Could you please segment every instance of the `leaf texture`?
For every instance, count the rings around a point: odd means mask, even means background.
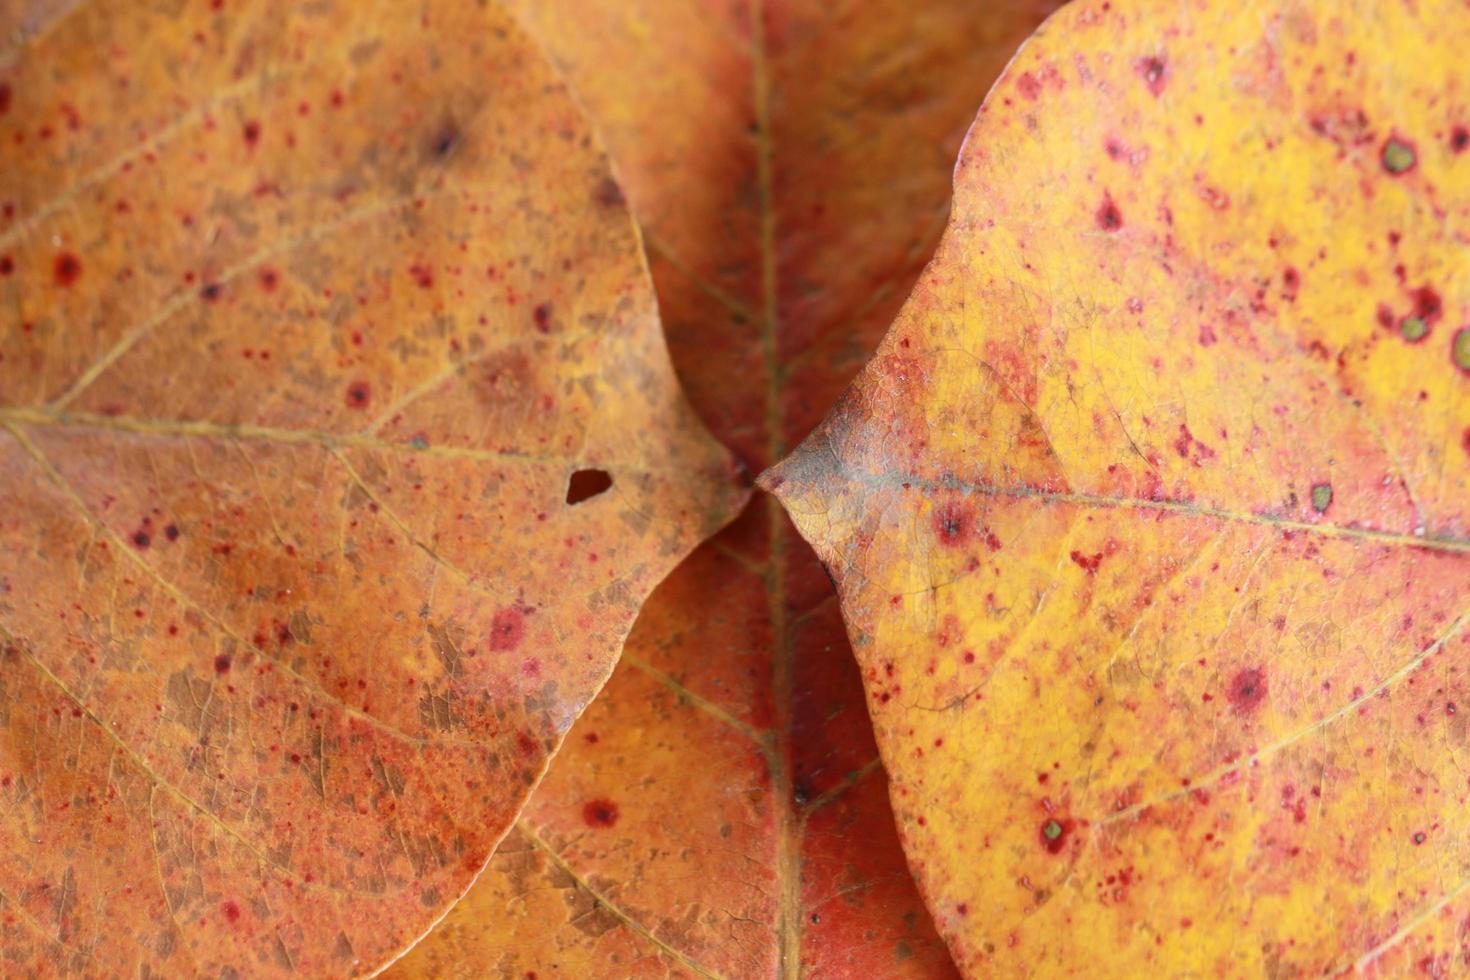
[[[821,428],[767,477],[838,580],[910,864],[960,969],[971,976],[1328,975],[1345,969],[1443,975],[1463,964],[1468,872],[1463,711],[1470,700],[1470,326],[1465,224],[1470,214],[1470,101],[1461,66],[1470,16],[1460,3],[1145,3],[1069,5],[1034,35],[991,92],[960,156],[950,230],[874,358]]]
[[[506,846],[464,901],[400,965],[404,975],[854,976],[942,977],[953,971],[918,899],[898,846],[856,674],[827,577],[770,500],[759,500],[738,522],[678,569],[645,606],[617,674],[579,725]],[[1019,42],[1055,3],[886,2],[854,4],[562,0],[516,7],[564,70],[607,139],[645,233],[674,359],[697,408],[754,467],[768,465],[804,435],[872,348],[944,227],[954,153],[975,106]]]
[[[635,229],[602,152],[558,77],[507,14],[493,5],[428,10],[388,2],[43,4],[50,18],[5,9],[14,46],[0,66],[0,745],[0,932],[8,975],[337,975],[372,971],[418,938],[469,885],[537,782],[564,733],[608,675],[642,599],[679,559],[744,503],[728,454],[711,440],[677,390]],[[601,492],[577,499],[588,473]]]

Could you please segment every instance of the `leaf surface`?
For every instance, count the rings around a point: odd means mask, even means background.
[[[758,976],[945,976],[953,973],[902,863],[857,677],[826,576],[771,500],[759,500],[734,525],[678,569],[645,607],[618,672],[578,727],[512,836],[470,895],[398,967],[415,976],[584,974]],[[516,7],[571,79],[607,139],[644,230],[675,362],[698,409],[753,467],[768,465],[804,435],[869,353],[943,228],[954,154],[975,105],[1020,40],[1055,3],[882,2],[857,4],[565,0]]]
[[[678,560],[744,502],[730,463],[678,394],[631,216],[582,115],[536,47],[497,6],[429,11],[392,2],[77,5],[4,32],[24,39],[0,67],[0,664],[0,932],[8,974],[337,975],[370,971],[420,936],[467,887],[521,807],[566,730],[607,676],[641,600]]]
[[[1470,20],[1463,4],[1144,2],[1084,2],[1062,9],[1022,50],[988,98],[961,154],[950,229],[873,360],[824,424],[767,478],[837,578],[911,867],[960,969],[974,976],[1326,975],[1347,968],[1446,971],[1463,958],[1469,842],[1464,719],[1470,700],[1470,274],[1464,261],[1470,205],[1470,97],[1462,67]]]

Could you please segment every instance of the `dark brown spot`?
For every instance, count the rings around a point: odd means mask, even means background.
[[[1228,696],[1234,710],[1239,714],[1249,714],[1254,712],[1267,696],[1268,684],[1265,672],[1259,668],[1247,668],[1239,671],[1230,682]]]
[[[200,293],[201,298],[207,302],[216,302],[222,294],[222,286],[217,282],[211,282],[206,284],[201,288]]]
[[[362,409],[366,408],[370,400],[370,386],[365,381],[358,381],[350,384],[346,390],[345,397],[345,403],[349,408]]]
[[[222,675],[228,673],[231,667],[231,659],[228,655],[220,654],[214,660],[214,668],[216,673]]]
[[[252,120],[245,123],[242,131],[244,140],[248,146],[254,147],[258,143],[261,133],[261,127],[258,121]]]
[[[0,275],[8,276],[13,272],[14,268],[13,258],[8,254],[0,256]]]
[[[583,808],[583,815],[584,821],[589,827],[598,828],[611,828],[616,824],[619,818],[619,808],[615,802],[604,799],[596,799],[585,804]]]
[[[81,264],[78,258],[74,254],[67,252],[58,255],[54,262],[54,277],[57,284],[64,287],[71,287],[81,274]]]
[[[12,100],[12,91],[11,86],[7,83],[0,83],[0,115],[5,114],[9,110]]]
[[[535,307],[533,311],[533,319],[537,330],[542,333],[549,333],[552,321],[552,312],[550,302],[543,302]]]
[[[164,529],[165,536],[171,541],[177,540],[180,534],[179,528],[175,524],[169,523]]]
[[[566,504],[575,505],[599,495],[610,489],[613,483],[612,476],[607,471],[599,469],[582,469],[574,472],[570,477],[566,496]]]
[[[132,540],[134,544],[140,549],[145,549],[150,546],[151,540],[150,536],[146,531],[140,530],[134,533]]]
[[[1453,128],[1450,138],[1450,145],[1453,151],[1457,153],[1465,151],[1470,145],[1470,128],[1462,125]]]
[[[461,135],[457,126],[451,121],[444,124],[433,138],[430,147],[432,155],[441,160],[448,158],[460,143]]]
[[[595,195],[597,202],[605,206],[624,206],[626,199],[623,190],[615,179],[610,176],[606,176],[600,181]]]

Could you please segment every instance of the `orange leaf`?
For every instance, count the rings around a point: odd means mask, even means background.
[[[620,667],[527,807],[519,829],[464,901],[400,964],[403,974],[547,973],[941,976],[952,972],[902,862],[852,658],[822,568],[767,499],[672,575],[645,607]],[[1054,3],[877,2],[840,6],[814,0],[765,4],[562,0],[517,6],[572,80],[608,139],[644,228],[675,359],[697,406],[753,465],[769,464],[805,433],[870,350],[943,227],[954,151],[974,106],[1020,40]]]
[[[21,974],[342,974],[369,971],[416,939],[467,886],[524,802],[565,731],[607,676],[642,598],[678,559],[743,503],[728,463],[677,393],[631,218],[580,113],[534,47],[497,7],[425,12],[397,3],[80,4],[40,30],[0,72],[0,309],[0,873],[0,928],[7,970]]]
[[[1444,967],[1462,952],[1470,814],[1461,748],[1470,650],[1470,364],[1456,363],[1470,317],[1463,225],[1470,214],[1469,108],[1462,67],[1470,20],[1461,3],[1324,6],[1084,2],[1064,9],[1026,45],[990,95],[959,160],[954,218],[934,260],[860,380],[818,432],[767,478],[838,578],[912,867],[959,966],[978,975],[1221,975],[1322,975],[1357,965]]]

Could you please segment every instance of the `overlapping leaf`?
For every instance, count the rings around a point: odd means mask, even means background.
[[[398,3],[74,4],[50,20],[7,12],[7,36],[28,38],[0,62],[0,577],[0,972],[18,975],[340,974],[370,970],[421,934],[465,888],[514,817],[567,728],[606,677],[641,599],[680,557],[742,502],[728,463],[677,393],[630,216],[579,111],[535,48],[497,7],[411,8]]]
[[[572,734],[568,746],[478,886],[399,967],[415,975],[566,974],[769,976],[943,976],[952,970],[915,893],[898,847],[854,667],[822,568],[767,500],[677,570],[646,606],[617,674]],[[644,229],[675,361],[698,408],[754,467],[770,463],[806,432],[875,344],[944,224],[954,152],[974,108],[1019,41],[1055,3],[707,3],[566,1],[517,7],[571,79],[608,139]]]
[[[1324,975],[1348,968],[1441,975],[1463,964],[1470,856],[1464,724],[1470,692],[1470,288],[1470,95],[1462,68],[1470,17],[1462,3],[1097,2],[1066,7],[1024,48],[989,98],[961,156],[951,228],[876,356],[827,422],[768,478],[838,579],[911,865],[960,968],[973,975]]]

